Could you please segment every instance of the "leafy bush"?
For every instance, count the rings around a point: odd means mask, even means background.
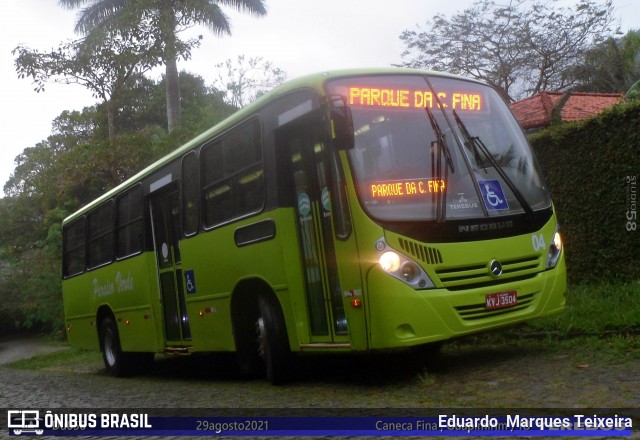
[[[541,164],[558,214],[565,246],[570,283],[613,281],[622,282],[640,279],[640,231],[637,224],[640,220],[637,201],[640,183],[640,101],[633,101],[612,107],[596,117],[576,123],[554,126],[531,136],[530,140]],[[635,216],[635,231],[629,221],[628,216]]]

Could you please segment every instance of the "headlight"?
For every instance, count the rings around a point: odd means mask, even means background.
[[[391,251],[387,251],[382,254],[379,260],[380,265],[385,272],[394,272],[398,270],[400,266],[400,256],[396,253]]]
[[[378,262],[383,271],[409,285],[415,289],[423,289],[435,287],[434,283],[422,268],[414,261],[402,254],[390,249],[386,244],[383,238],[376,242],[376,249],[381,252]]]
[[[406,261],[402,266],[401,272],[401,276],[403,277],[406,282],[411,283],[416,277],[420,270],[414,263],[410,261]]]
[[[555,267],[561,255],[562,251],[562,240],[558,230],[556,230],[549,246],[547,254],[547,261],[546,268],[550,269]]]

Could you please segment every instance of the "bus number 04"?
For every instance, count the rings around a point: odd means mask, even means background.
[[[544,240],[542,233],[538,235],[534,234],[532,236],[532,242],[533,250],[537,252],[546,248]]]

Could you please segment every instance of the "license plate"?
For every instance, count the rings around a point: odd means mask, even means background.
[[[487,294],[485,298],[485,309],[490,310],[505,308],[514,306],[518,304],[517,292],[514,290],[510,290],[512,291],[507,291]]]

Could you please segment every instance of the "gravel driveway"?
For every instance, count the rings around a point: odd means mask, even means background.
[[[294,408],[313,409],[341,408],[345,415],[353,415],[366,409],[378,409],[383,412],[398,408],[417,409],[432,412],[439,408],[581,408],[588,413],[593,408],[636,408],[640,408],[640,359],[633,357],[622,361],[601,360],[595,352],[592,358],[555,351],[505,344],[494,347],[445,347],[440,357],[424,365],[415,363],[409,357],[399,355],[335,357],[308,357],[300,360],[295,380],[289,385],[275,387],[262,380],[244,380],[236,375],[233,357],[223,355],[168,359],[159,356],[151,373],[134,378],[118,379],[107,376],[99,358],[89,363],[52,367],[37,371],[22,370],[0,366],[0,408],[210,408],[233,408],[279,409],[288,413]],[[0,359],[6,359],[15,350],[24,354],[50,350],[46,347],[35,348],[23,340],[21,348],[10,348],[0,343]],[[640,438],[640,432],[634,432],[634,438]]]
[[[51,344],[44,342],[42,338],[38,337],[24,337],[26,338],[10,339],[4,339],[0,340],[0,365],[2,365],[14,362],[18,360],[25,359],[67,349],[68,347],[58,344]]]

